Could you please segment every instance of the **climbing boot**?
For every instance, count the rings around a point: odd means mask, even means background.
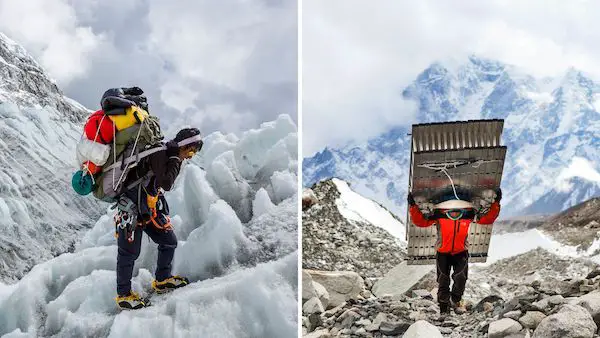
[[[139,297],[137,293],[131,291],[126,295],[120,295],[115,298],[115,300],[119,308],[128,310],[133,309],[139,309],[144,307],[149,306],[149,302]]]
[[[450,307],[448,303],[439,303],[440,313],[442,315],[446,315],[450,313]]]
[[[160,281],[154,280],[152,283],[152,287],[157,293],[161,293],[185,286],[189,284],[189,280],[187,278],[175,275],[164,280]]]
[[[467,311],[465,303],[463,300],[461,300],[457,302],[451,301],[451,303],[455,313],[460,315],[466,313]]]

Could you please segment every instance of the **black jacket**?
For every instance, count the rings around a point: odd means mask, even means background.
[[[138,205],[138,210],[142,219],[146,219],[150,213],[146,202],[147,194],[156,195],[160,187],[167,192],[171,189],[180,171],[181,161],[178,157],[167,157],[167,150],[162,150],[151,155],[141,160],[139,164],[131,170],[126,179],[124,185],[128,186],[140,178],[145,176],[152,169],[152,174],[147,185],[137,186],[125,192],[125,195]],[[167,210],[169,206],[165,205]],[[163,199],[164,203],[167,201]]]

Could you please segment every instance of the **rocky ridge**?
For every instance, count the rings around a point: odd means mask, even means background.
[[[335,271],[353,271],[364,277],[381,277],[386,272],[404,260],[405,252],[400,241],[396,239],[385,230],[371,224],[348,220],[341,215],[335,202],[340,195],[334,183],[330,179],[316,184],[305,194],[317,200],[302,213],[302,220],[303,268],[308,269]],[[309,200],[308,196],[302,200]],[[303,203],[308,206],[308,202]]]

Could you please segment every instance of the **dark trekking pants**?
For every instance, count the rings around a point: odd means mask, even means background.
[[[465,252],[453,255],[445,253],[437,253],[436,257],[437,265],[438,299],[438,303],[449,303],[451,297],[453,302],[457,302],[461,300],[464,292],[468,275],[468,252]],[[453,283],[451,291],[450,289],[450,276],[452,276]],[[452,275],[451,274],[451,269],[453,270]]]
[[[155,273],[155,278],[160,281],[171,277],[172,262],[177,244],[177,239],[172,229],[168,230],[161,230],[156,228],[151,225],[146,225],[143,229],[139,227],[136,228],[133,242],[129,244],[125,230],[119,229],[118,242],[117,271],[116,269],[117,279],[117,293],[120,295],[127,295],[131,289],[131,280],[135,261],[139,256],[141,247],[143,232],[145,232],[154,242],[158,244],[158,254],[157,265]]]

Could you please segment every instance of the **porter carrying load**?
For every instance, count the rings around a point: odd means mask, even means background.
[[[507,147],[500,145],[503,124],[503,120],[477,120],[470,121],[418,124],[412,126],[411,161],[409,188],[409,218],[407,216],[408,264],[436,264],[436,253],[450,253],[468,252],[470,262],[486,262],[493,224],[499,212],[500,186]]]

